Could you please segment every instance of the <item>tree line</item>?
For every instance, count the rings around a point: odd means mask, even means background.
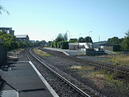
[[[67,33],[63,34],[59,33],[55,40],[51,41],[48,42],[49,46],[55,48],[69,49],[68,48],[68,38]]]
[[[49,46],[52,47],[57,48],[68,49],[69,47],[68,48],[68,43],[74,43],[79,42],[79,43],[83,42],[87,42],[88,44],[88,42],[93,43],[92,38],[90,36],[84,37],[80,37],[77,39],[78,38],[73,38],[69,40],[68,39],[67,33],[63,34],[59,33],[57,37],[56,36],[55,40],[51,41],[48,42]],[[115,47],[116,51],[121,50],[129,50],[129,30],[125,35],[125,37],[123,38],[113,37],[108,39],[107,42],[107,43],[111,45],[115,45]]]
[[[108,39],[107,42],[108,43],[112,45],[120,45],[118,46],[120,50],[129,50],[129,30],[126,34],[125,32],[125,37],[123,38],[113,37]]]
[[[69,40],[68,39],[67,33],[63,34],[59,33],[57,37],[56,36],[55,40],[51,41],[48,42],[49,46],[52,47],[57,48],[68,49],[69,47],[68,43],[72,43],[81,42],[79,43],[84,42],[88,42],[93,43],[92,39],[90,39],[92,38],[88,36],[84,38],[83,37],[79,37],[77,40],[77,38],[73,38]]]
[[[24,40],[20,40],[16,39],[16,37],[10,34],[6,33],[0,31],[0,45],[4,46],[7,50],[8,51],[15,49],[22,48],[30,47],[34,46],[38,46],[42,44],[43,44],[44,41],[39,41],[33,42]]]

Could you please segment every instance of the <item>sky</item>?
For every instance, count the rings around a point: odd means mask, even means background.
[[[81,37],[91,36],[94,42],[99,41],[103,41],[115,36],[121,38],[125,36],[125,34],[129,29],[129,0],[0,0],[0,5],[1,5],[6,9],[8,10],[10,14],[9,15],[5,13],[5,12],[0,15],[0,26],[3,27],[12,27],[15,31],[15,35],[24,34],[28,34],[31,40],[45,40],[47,41],[54,40],[60,32],[63,34],[67,32],[68,36],[68,38],[77,38],[83,36]]]

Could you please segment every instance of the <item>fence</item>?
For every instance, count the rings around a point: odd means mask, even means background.
[[[0,67],[6,65],[7,63],[7,51],[1,44],[0,46]]]

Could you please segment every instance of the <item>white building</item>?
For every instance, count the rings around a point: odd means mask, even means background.
[[[71,50],[75,50],[79,49],[79,43],[69,43],[69,49]]]
[[[88,43],[84,42],[85,43],[69,43],[69,49],[71,50],[84,49],[93,49],[93,44],[92,43]]]
[[[17,40],[20,40],[29,41],[29,36],[27,35],[15,35]]]

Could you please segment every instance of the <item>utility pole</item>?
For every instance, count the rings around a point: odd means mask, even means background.
[[[89,31],[89,37],[90,37],[91,37],[90,34],[91,33],[94,31]],[[90,38],[89,39],[90,42]]]
[[[94,32],[93,31],[89,31],[89,35],[90,37],[90,33]]]
[[[100,34],[99,36],[99,43],[100,41]]]
[[[68,30],[65,32],[68,33],[68,42],[70,39],[70,31]]]

